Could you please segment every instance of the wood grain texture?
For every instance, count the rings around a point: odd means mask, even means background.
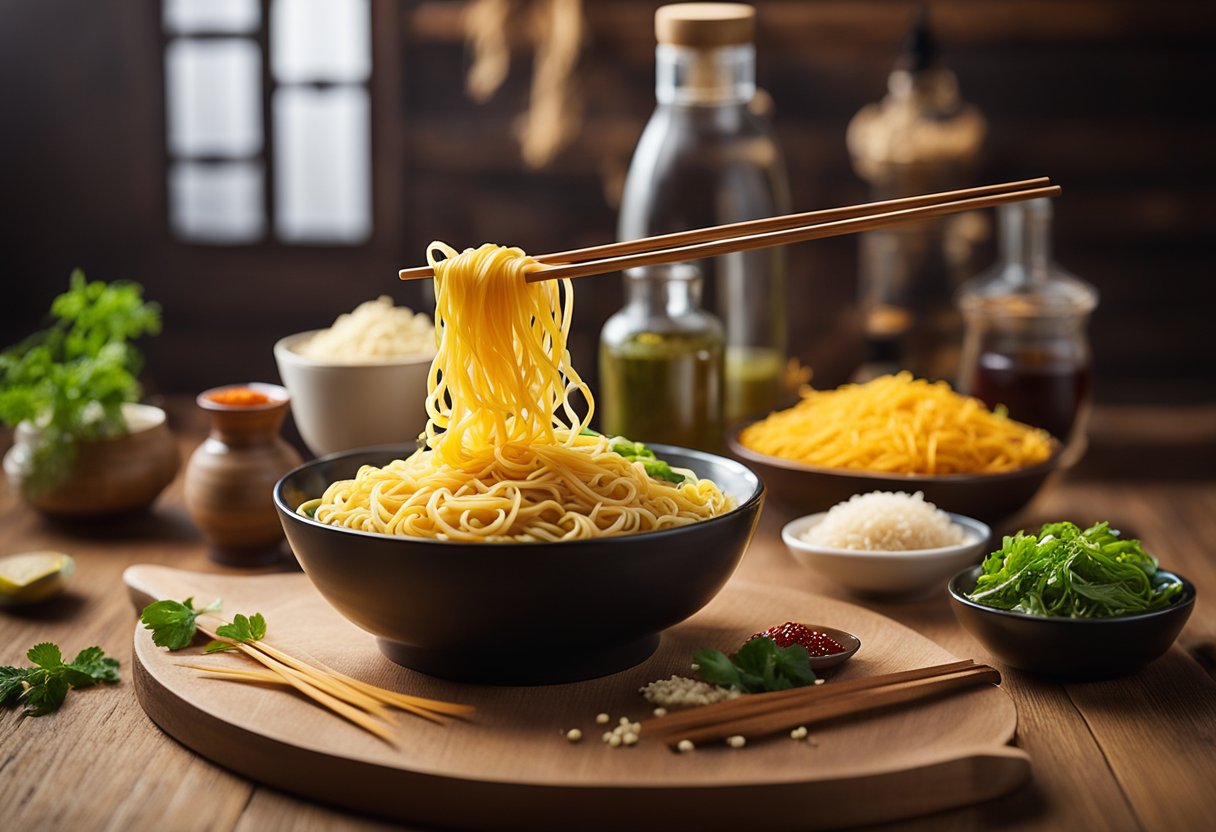
[[[1130,679],[1079,690],[1003,668],[1003,684],[1019,708],[1017,745],[1032,757],[1034,781],[1010,795],[972,807],[880,826],[886,832],[988,830],[1173,830],[1204,827],[1181,820],[1206,818],[1212,804],[1210,767],[1216,756],[1200,719],[1216,694],[1216,683],[1190,657],[1216,643],[1216,572],[1211,542],[1216,539],[1216,486],[1204,461],[1213,457],[1212,408],[1129,407],[1096,410],[1088,458],[1031,505],[1025,524],[1067,517],[1081,521],[1111,518],[1128,533],[1141,536],[1164,564],[1193,579],[1201,598],[1174,651]],[[156,563],[218,574],[244,574],[212,565],[181,504],[180,477],[149,515],[109,524],[58,526],[44,522],[0,486],[0,554],[46,547],[72,553],[78,568],[69,596],[39,608],[0,611],[0,664],[20,663],[28,646],[49,639],[71,650],[98,643],[123,661],[122,684],[73,694],[62,711],[50,717],[24,720],[0,710],[0,801],[5,829],[99,829],[330,830],[380,832],[384,824],[259,787],[202,759],[160,732],[135,701],[129,649],[135,616],[121,586],[122,569],[133,563]],[[766,508],[756,539],[739,572],[739,579],[767,582],[847,600],[847,595],[794,563],[775,536],[787,518]],[[989,662],[992,658],[959,627],[944,597],[912,603],[870,604],[870,608],[910,627],[955,654]],[[188,400],[168,407],[185,456],[204,435]],[[1174,735],[1192,729],[1195,737]]]
[[[135,565],[123,575],[138,607],[152,598],[223,597],[228,610],[262,611],[270,622],[269,643],[390,689],[478,706],[471,723],[437,726],[406,718],[395,732],[401,747],[394,749],[307,702],[281,691],[209,678],[180,665],[200,659],[156,648],[144,628],[135,629],[136,689],[148,715],[178,740],[232,769],[319,799],[392,817],[468,828],[561,829],[574,817],[585,829],[644,824],[659,816],[681,817],[703,829],[732,829],[748,822],[754,803],[792,800],[823,807],[814,817],[821,828],[884,820],[982,800],[1017,788],[1029,774],[1025,755],[1006,746],[1017,726],[1013,702],[997,688],[986,685],[945,697],[814,727],[815,746],[782,738],[752,744],[742,753],[706,742],[695,755],[675,756],[660,742],[643,740],[635,748],[611,749],[598,741],[597,712],[639,720],[650,710],[637,689],[649,681],[685,671],[696,646],[738,644],[770,619],[825,621],[859,635],[863,649],[832,678],[860,678],[951,661],[955,657],[906,627],[856,606],[766,584],[733,582],[704,611],[666,633],[660,651],[641,665],[608,677],[575,684],[520,688],[465,685],[434,679],[394,666],[380,655],[372,639],[334,613],[303,575],[238,578]],[[203,663],[244,667],[242,656],[207,657]],[[571,745],[561,735],[572,726],[584,730],[585,742]],[[593,808],[610,799],[618,805],[609,818]]]
[[[104,539],[94,540],[47,525],[5,491],[0,507],[0,522],[4,530],[0,553],[47,547],[74,553],[77,566],[70,593],[37,608],[4,610],[0,619],[0,664],[24,664],[24,651],[38,641],[55,640],[68,654],[95,643],[120,660],[123,679],[116,687],[103,686],[71,694],[60,712],[46,718],[20,718],[16,713],[0,712],[0,803],[4,828],[104,830],[152,829],[171,817],[173,829],[194,830],[228,829],[234,825],[253,791],[253,785],[185,751],[155,727],[136,702],[131,684],[130,606],[121,592],[116,592],[127,557],[136,550],[152,560],[170,560],[183,547],[197,550],[196,558],[203,559],[195,534],[184,521],[179,484],[161,500],[174,508],[142,518],[92,526]]]

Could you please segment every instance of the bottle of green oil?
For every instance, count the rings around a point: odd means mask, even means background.
[[[600,422],[603,432],[644,442],[668,444],[718,452],[724,444],[724,336],[720,321],[700,307],[701,277],[697,268],[689,264],[671,264],[627,271],[625,275],[626,305],[605,323],[600,341]]]
[[[767,114],[767,96],[756,94],[755,8],[744,3],[673,3],[656,10],[656,107],[639,140],[626,177],[618,221],[618,238],[624,240],[776,215],[789,212],[788,179],[782,153]],[[722,320],[726,345],[722,398],[727,423],[765,416],[780,404],[787,351],[785,250],[774,247],[697,260],[705,280],[706,306]]]

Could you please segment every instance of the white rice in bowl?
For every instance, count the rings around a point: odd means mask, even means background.
[[[297,353],[326,363],[341,364],[388,361],[404,358],[433,356],[436,351],[435,330],[431,320],[425,313],[416,313],[405,307],[395,307],[390,296],[381,296],[377,299],[362,303],[351,312],[340,315],[331,327],[320,331],[305,341],[291,348]]]
[[[897,551],[939,548],[963,543],[969,538],[966,529],[952,522],[948,515],[924,499],[923,493],[877,492],[856,495],[832,508],[820,522],[804,533],[803,540],[814,545],[839,549],[878,551]]]

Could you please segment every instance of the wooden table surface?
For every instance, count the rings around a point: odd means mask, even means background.
[[[1172,409],[1122,408],[1096,411],[1087,459],[1040,495],[1022,519],[1027,526],[1050,519],[1111,520],[1127,534],[1142,537],[1164,565],[1189,577],[1198,588],[1199,602],[1184,633],[1168,654],[1131,678],[1098,683],[1058,684],[1001,668],[1019,712],[1018,744],[1032,756],[1033,782],[1012,795],[983,805],[881,827],[894,830],[1216,830],[1216,520],[1216,406]],[[60,712],[36,720],[0,711],[0,828],[18,830],[365,830],[400,828],[327,808],[260,786],[214,765],[168,738],[147,718],[135,698],[129,675],[135,613],[121,584],[121,572],[133,563],[158,563],[189,569],[226,571],[214,565],[183,507],[180,476],[148,516],[86,527],[49,524],[0,486],[0,554],[39,549],[65,550],[77,560],[70,594],[42,606],[0,610],[0,664],[24,664],[24,651],[38,641],[53,640],[72,652],[96,643],[123,662],[124,679],[120,686],[73,692]],[[777,537],[787,516],[770,504],[739,574],[847,599],[843,593],[792,562]],[[944,596],[922,602],[867,605],[923,633],[959,656],[996,663],[955,621]],[[185,455],[201,440],[201,424],[186,410],[170,409]]]

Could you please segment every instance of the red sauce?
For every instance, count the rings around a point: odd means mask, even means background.
[[[844,646],[826,634],[811,629],[804,624],[793,622],[787,622],[784,624],[753,635],[749,641],[757,638],[766,637],[771,639],[780,647],[784,648],[796,643],[805,647],[811,657],[823,657],[845,651]]]
[[[237,407],[249,407],[265,405],[273,402],[270,396],[247,387],[235,387],[224,389],[208,395],[207,399],[218,404]]]

